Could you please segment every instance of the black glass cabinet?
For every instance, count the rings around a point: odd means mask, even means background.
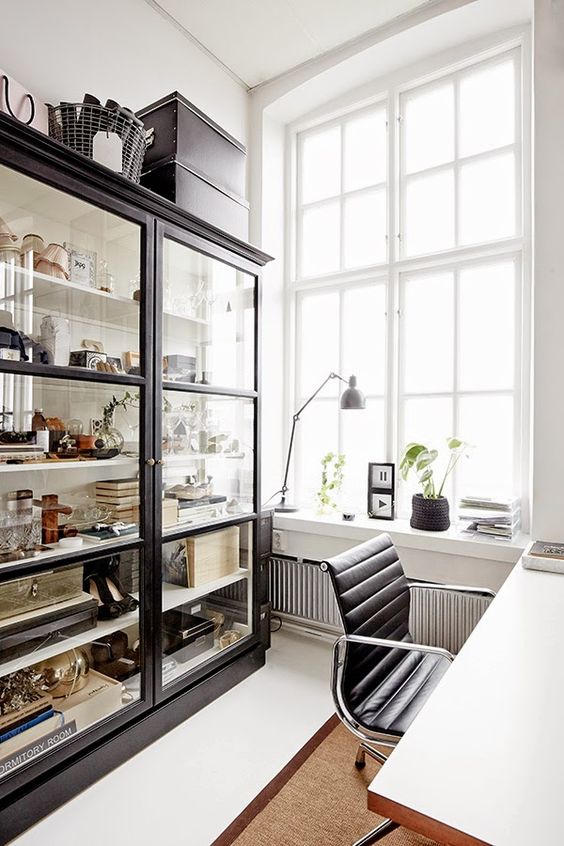
[[[4,843],[263,664],[268,639],[260,634],[259,546],[260,412],[259,374],[260,270],[270,256],[189,215],[169,202],[10,119],[0,115],[0,843]]]

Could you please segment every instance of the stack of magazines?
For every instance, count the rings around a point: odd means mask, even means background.
[[[459,530],[476,535],[487,535],[498,539],[511,540],[515,535],[520,525],[520,500],[513,498],[498,498],[466,496],[461,498],[459,503],[458,520]]]

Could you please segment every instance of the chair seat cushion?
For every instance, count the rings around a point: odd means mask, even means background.
[[[363,691],[361,685],[357,686],[352,712],[355,718],[364,726],[372,730],[402,736],[413,721],[449,667],[451,662],[443,656],[415,651],[393,650],[395,660],[390,670],[390,662],[386,662],[388,671],[374,684],[374,677]]]

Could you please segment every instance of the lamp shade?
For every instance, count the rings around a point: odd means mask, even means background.
[[[364,395],[357,387],[357,381],[356,376],[351,375],[349,379],[348,386],[340,397],[340,408],[344,410],[358,409],[357,410],[365,409],[366,404]]]

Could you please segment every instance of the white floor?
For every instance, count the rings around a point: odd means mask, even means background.
[[[177,841],[188,846],[208,846],[283,767],[333,712],[329,686],[331,647],[327,642],[282,630],[273,636],[273,646],[267,654],[267,665],[210,705],[166,735],[15,840],[16,846],[42,846],[55,843],[60,846],[99,846],[101,836],[106,843],[145,846]]]

